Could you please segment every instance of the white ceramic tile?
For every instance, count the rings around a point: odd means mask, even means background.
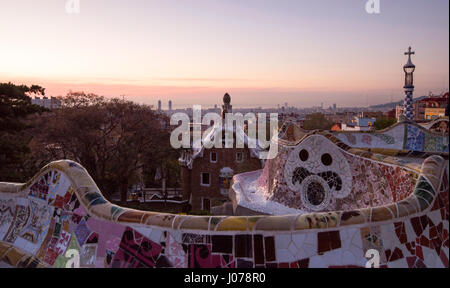
[[[309,267],[312,268],[326,268],[328,267],[321,256],[314,256],[309,259]]]
[[[275,246],[277,250],[280,249],[287,249],[289,245],[291,242],[291,235],[289,234],[279,234],[275,235]]]
[[[390,262],[387,264],[389,268],[408,268],[408,266],[406,258],[402,258],[395,261]]]

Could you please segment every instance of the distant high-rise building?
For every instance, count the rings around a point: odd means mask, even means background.
[[[169,111],[172,111],[172,102],[170,99],[168,103],[169,109]]]
[[[158,111],[161,111],[162,104],[161,100],[158,100]]]
[[[337,104],[335,102],[333,105],[333,109],[335,112],[337,108]]]

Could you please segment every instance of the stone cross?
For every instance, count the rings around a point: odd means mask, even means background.
[[[411,51],[411,47],[409,47],[408,52],[405,52],[404,54],[409,56],[410,58],[410,55],[414,55],[416,53],[413,51]]]

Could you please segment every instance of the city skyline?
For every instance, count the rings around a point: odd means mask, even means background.
[[[1,81],[28,84],[37,84],[45,87],[49,96],[65,95],[69,90],[90,92],[110,97],[125,95],[126,99],[155,106],[160,99],[164,106],[172,99],[174,109],[200,104],[211,107],[219,103],[224,92],[230,92],[236,107],[273,107],[286,102],[295,107],[330,106],[364,106],[403,100],[403,75],[402,67],[407,60],[403,54],[410,45],[417,52],[413,60],[417,67],[415,74],[416,89],[415,96],[427,95],[429,91],[437,94],[448,90],[448,56],[449,38],[448,1],[381,1],[381,14],[368,14],[365,9],[366,0],[338,1],[286,1],[279,3],[272,1],[192,1],[186,2],[164,1],[81,1],[80,14],[66,14],[64,1],[48,0],[44,1],[13,1],[0,4],[0,26],[9,44],[2,47],[0,73]],[[39,22],[35,19],[39,11]]]

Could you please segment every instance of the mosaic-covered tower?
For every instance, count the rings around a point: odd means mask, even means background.
[[[416,53],[411,51],[411,47],[409,47],[408,52],[405,52],[405,55],[408,55],[408,62],[404,65],[403,69],[405,73],[405,87],[404,85],[405,93],[405,98],[404,103],[403,116],[408,120],[413,120],[414,118],[413,105],[413,93],[414,89],[413,80],[413,73],[415,69],[415,65],[412,63],[411,59],[411,55],[413,55]]]

